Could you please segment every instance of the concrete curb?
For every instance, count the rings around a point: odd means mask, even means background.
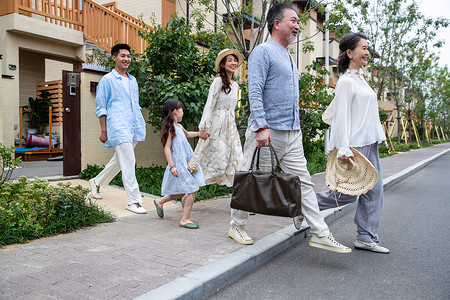
[[[402,171],[394,175],[387,178],[383,181],[383,186],[385,190],[402,180],[406,177],[411,175],[425,167],[443,155],[444,155],[448,152],[450,152],[450,148],[437,154],[410,167],[409,167]]]
[[[290,225],[257,241],[252,245],[243,248],[227,255],[211,263],[186,274],[181,277],[136,298],[137,300],[158,299],[164,300],[175,299],[183,300],[202,299],[212,295],[275,256],[308,237],[309,235],[309,227],[303,225],[301,230],[296,230],[294,225]],[[384,179],[383,186],[386,189],[418,171],[448,152],[450,152],[450,148],[416,164],[396,174]],[[341,207],[342,211],[340,213],[337,208],[328,210],[321,212],[324,217],[327,225],[354,209],[357,205],[357,201],[354,202]]]
[[[75,175],[71,176],[56,176],[40,177],[39,179],[43,180],[52,181],[62,181],[66,180],[79,179],[79,175]],[[34,178],[28,178],[29,181],[33,181],[36,179]],[[12,181],[12,182],[16,182],[19,180],[17,179],[13,180]]]

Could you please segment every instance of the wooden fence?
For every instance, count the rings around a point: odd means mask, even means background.
[[[63,110],[62,87],[62,80],[58,80],[56,81],[41,82],[36,84],[36,90],[38,96],[43,91],[47,91],[51,95],[50,100],[52,103],[52,113],[53,117],[52,126],[63,126]]]

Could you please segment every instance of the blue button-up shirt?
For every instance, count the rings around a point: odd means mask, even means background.
[[[255,131],[266,126],[273,129],[280,130],[300,130],[299,109],[299,76],[297,68],[291,56],[282,45],[270,39],[268,41],[256,47],[252,52],[249,58],[248,73],[249,96],[250,108],[251,114],[248,123]]]
[[[133,141],[144,141],[146,133],[146,124],[141,112],[141,108],[139,105],[139,92],[136,78],[129,74],[127,78],[123,77],[114,69],[103,77],[100,81],[97,87],[97,93],[95,101],[96,108],[95,113],[97,117],[106,115],[107,136],[107,140],[103,145],[104,148],[112,148],[123,143],[130,143]],[[120,80],[129,80],[129,94]]]

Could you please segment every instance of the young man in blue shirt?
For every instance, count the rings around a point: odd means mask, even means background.
[[[114,148],[115,152],[113,156],[103,171],[94,178],[88,181],[93,197],[97,199],[102,198],[100,194],[100,187],[107,185],[117,175],[119,171],[122,171],[122,179],[127,195],[128,201],[126,209],[135,213],[142,214],[148,212],[141,206],[142,198],[136,178],[135,173],[135,158],[134,149],[139,141],[145,141],[146,129],[146,124],[141,112],[141,108],[139,105],[139,92],[137,83],[135,78],[126,71],[131,62],[130,47],[126,44],[117,44],[111,48],[111,54],[115,64],[115,68],[101,79],[97,88],[97,93],[95,101],[96,108],[95,113],[99,119],[101,130],[99,139],[103,143],[103,147],[107,149]]]

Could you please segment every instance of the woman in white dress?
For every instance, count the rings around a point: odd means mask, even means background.
[[[236,125],[235,118],[235,109],[238,99],[238,85],[233,79],[234,72],[243,63],[243,58],[237,50],[233,49],[225,49],[219,53],[215,63],[216,69],[219,75],[212,82],[199,126],[199,136],[204,139],[199,141],[194,151],[202,168],[204,177],[206,184],[211,184],[216,183],[220,185],[232,186],[233,182],[234,173],[238,170],[239,164],[242,160],[243,156],[239,135]]]

